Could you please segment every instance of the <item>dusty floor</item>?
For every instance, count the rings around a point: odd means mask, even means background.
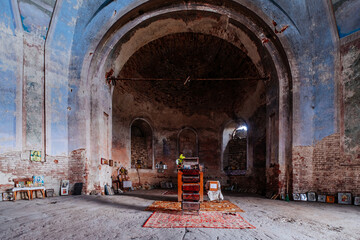
[[[161,195],[165,190],[151,190],[131,192],[124,195],[106,196],[75,196],[57,197],[42,199],[34,199],[33,201],[21,200],[14,202],[0,202],[0,239],[119,239],[169,239],[173,240],[182,239],[338,239],[360,239],[360,207],[344,205],[303,202],[287,202],[267,199],[254,195],[235,194],[225,196],[225,198],[236,204],[246,212],[240,214],[257,229],[245,230],[196,228],[180,229],[156,229],[142,228],[143,223],[147,220],[152,213],[143,210],[155,200],[176,200],[176,196]]]

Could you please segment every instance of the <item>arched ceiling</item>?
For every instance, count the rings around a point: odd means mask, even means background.
[[[175,33],[153,41],[139,49],[127,62],[120,73],[120,77],[127,78],[158,78],[167,80],[157,80],[141,81],[129,80],[121,81],[116,87],[114,96],[125,92],[131,94],[137,102],[151,102],[155,104],[164,104],[168,107],[178,109],[189,115],[196,113],[205,113],[211,111],[222,111],[232,116],[236,104],[243,102],[247,98],[256,91],[259,81],[252,79],[260,76],[249,57],[240,49],[222,39],[209,35],[197,33]],[[198,79],[213,79],[215,78],[252,78],[247,80],[195,80]],[[188,83],[184,84],[187,77],[191,79]],[[180,80],[169,81],[167,79],[184,79]]]
[[[253,77],[260,77],[256,68],[247,55],[241,50],[230,43],[214,36],[197,33],[175,33],[153,41],[141,48],[127,61],[120,74],[121,77],[141,77],[146,78],[185,79],[190,76],[191,79],[204,78],[230,78]]]

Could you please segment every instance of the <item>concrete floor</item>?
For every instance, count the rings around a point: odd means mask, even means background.
[[[360,207],[344,205],[304,202],[288,202],[266,199],[257,195],[239,194],[225,195],[225,198],[236,204],[246,212],[240,214],[257,229],[246,230],[195,228],[181,229],[156,229],[142,228],[142,226],[152,213],[143,210],[155,200],[177,200],[175,195],[168,196],[160,194],[165,190],[146,190],[127,193],[123,195],[107,196],[70,196],[41,199],[34,199],[33,201],[21,200],[14,202],[0,202],[0,239],[128,239],[169,239],[173,240],[188,239],[338,239],[360,239]]]

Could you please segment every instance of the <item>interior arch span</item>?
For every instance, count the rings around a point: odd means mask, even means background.
[[[141,48],[158,39],[174,34],[193,33],[214,36],[232,44],[245,53],[249,57],[256,68],[260,76],[270,76],[270,81],[264,83],[267,93],[272,94],[276,98],[269,98],[268,104],[275,114],[279,128],[278,147],[279,157],[278,161],[280,166],[282,177],[279,181],[284,181],[287,160],[291,154],[291,122],[287,116],[291,116],[291,96],[290,92],[292,75],[289,67],[294,62],[289,62],[281,43],[268,26],[262,22],[231,9],[210,5],[186,5],[183,4],[160,9],[147,13],[124,24],[120,28],[114,27],[114,32],[108,32],[98,46],[91,59],[88,72],[84,75],[92,85],[91,101],[95,107],[104,92],[98,90],[104,88],[105,74],[114,70],[115,76],[119,76],[124,67],[131,57]],[[267,45],[262,45],[261,38],[265,33],[270,34],[271,41]],[[96,119],[99,110],[93,109],[91,119]],[[108,94],[112,95],[115,91],[110,87]],[[239,113],[235,113],[229,118],[236,118]],[[260,85],[253,90],[260,92]],[[91,125],[97,125],[94,120]]]

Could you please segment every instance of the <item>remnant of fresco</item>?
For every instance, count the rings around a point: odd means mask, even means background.
[[[358,0],[332,0],[333,7],[335,15],[338,31],[340,38],[347,36],[359,30],[360,30],[360,1]]]
[[[22,23],[24,31],[29,32],[27,33],[32,33],[45,39],[48,29],[53,10],[55,2],[55,0],[19,0],[19,7],[21,18]]]

